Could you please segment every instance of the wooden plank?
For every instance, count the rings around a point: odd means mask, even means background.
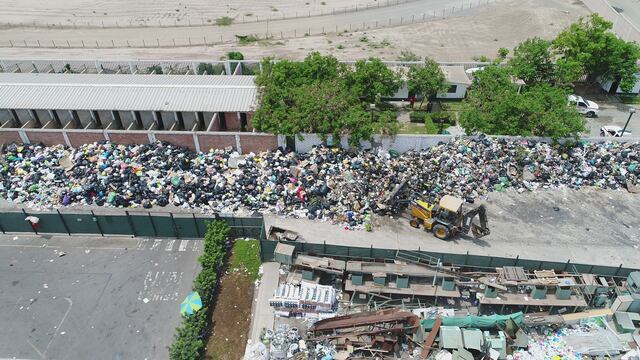
[[[439,333],[439,329],[442,323],[442,322],[441,318],[437,318],[432,329],[427,338],[424,342],[423,348],[421,352],[421,357],[422,359],[426,359],[429,355],[432,346],[438,333]]]

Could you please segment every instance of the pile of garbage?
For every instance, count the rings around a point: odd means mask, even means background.
[[[406,181],[409,193],[433,199],[449,194],[471,201],[492,191],[503,191],[510,188],[520,192],[564,186],[576,189],[587,186],[610,189],[624,189],[638,184],[640,143],[578,143],[571,146],[554,145],[530,140],[510,140],[481,137],[476,139],[460,138],[420,151],[412,151],[400,154],[394,151],[376,150],[355,152],[336,148],[316,147],[307,153],[295,153],[280,149],[259,154],[240,155],[229,149],[197,153],[166,143],[135,145],[119,145],[101,142],[70,149],[63,146],[9,145],[0,159],[0,198],[32,207],[56,207],[76,204],[121,207],[161,207],[169,205],[198,209],[204,212],[235,213],[242,211],[271,212],[289,216],[329,220],[353,227],[360,226],[369,214],[389,215],[398,209],[385,198],[398,183]]]

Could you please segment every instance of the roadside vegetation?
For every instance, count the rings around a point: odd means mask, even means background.
[[[223,266],[227,252],[226,244],[231,228],[223,221],[214,221],[207,224],[207,232],[204,238],[204,251],[198,260],[202,268],[193,283],[193,290],[198,292],[202,300],[203,307],[192,315],[182,317],[182,323],[176,330],[173,343],[169,347],[169,357],[173,360],[195,360],[200,359],[205,345],[209,318],[213,305],[220,270]]]

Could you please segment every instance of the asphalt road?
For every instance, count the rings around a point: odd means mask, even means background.
[[[179,323],[179,304],[190,290],[193,278],[198,268],[197,258],[201,252],[201,242],[196,240],[174,240],[134,239],[125,237],[103,238],[69,237],[47,237],[20,235],[0,235],[0,354],[0,359],[168,359],[167,347],[172,340],[175,328]],[[61,250],[66,255],[59,257]]]
[[[640,29],[640,0],[607,0],[612,6],[617,11],[621,14],[625,16],[635,27]]]

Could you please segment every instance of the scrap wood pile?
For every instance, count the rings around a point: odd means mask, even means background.
[[[72,150],[63,146],[9,145],[0,158],[0,198],[32,207],[57,207],[77,204],[122,207],[150,207],[171,205],[209,212],[234,213],[243,210],[275,213],[290,216],[329,220],[352,227],[361,225],[367,214],[389,215],[397,211],[396,205],[386,202],[385,198],[399,182],[406,180],[410,192],[436,198],[448,193],[471,201],[492,191],[503,191],[510,188],[520,192],[564,186],[576,189],[585,186],[613,189],[635,188],[638,183],[640,143],[579,143],[571,147],[526,140],[510,140],[481,137],[477,139],[461,138],[423,150],[399,154],[393,151],[376,150],[355,152],[333,148],[317,147],[304,154],[278,150],[259,154],[239,155],[229,149],[198,153],[165,143],[137,145],[117,145],[103,142],[85,145]]]

